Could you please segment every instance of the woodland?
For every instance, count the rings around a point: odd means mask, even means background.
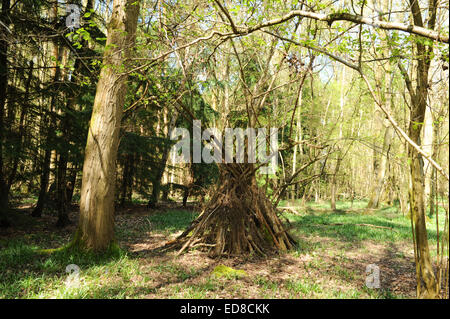
[[[448,299],[449,247],[449,0],[107,0],[0,0],[0,299],[57,298],[177,298],[197,299],[236,298],[309,299]],[[231,162],[223,156],[207,162],[215,148],[210,143],[229,129],[274,129],[277,150],[263,162],[252,161],[251,135],[231,141]],[[188,157],[180,162],[173,131],[187,132]],[[213,128],[215,133],[206,138],[196,134],[196,122],[204,129]],[[263,170],[272,157],[275,161],[270,170]],[[262,147],[271,155],[272,145]]]

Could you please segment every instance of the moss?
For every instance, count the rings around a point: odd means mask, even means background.
[[[228,267],[224,265],[219,265],[214,268],[214,269],[212,273],[214,276],[219,277],[225,277],[229,278],[238,277],[238,278],[247,276],[248,274],[243,270],[237,270],[230,267]]]

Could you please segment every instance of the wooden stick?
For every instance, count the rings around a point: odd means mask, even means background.
[[[296,215],[301,215],[300,213],[293,208],[291,207],[277,207],[277,209],[283,211],[283,210],[287,210],[295,214]]]

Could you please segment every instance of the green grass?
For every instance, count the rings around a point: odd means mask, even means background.
[[[179,264],[177,259],[153,260],[153,256],[141,256],[118,248],[101,255],[65,249],[58,250],[51,254],[40,254],[39,250],[47,248],[50,242],[59,243],[66,241],[59,233],[29,233],[0,241],[0,298],[140,298],[150,296],[154,298],[185,298],[248,297],[248,288],[252,290],[252,297],[263,298],[390,298],[402,298],[406,297],[386,289],[369,289],[364,286],[364,272],[355,268],[349,255],[357,249],[369,256],[373,252],[365,245],[370,242],[380,244],[387,252],[395,245],[412,249],[410,220],[402,215],[396,207],[386,207],[370,212],[365,212],[366,201],[355,201],[352,206],[347,202],[337,202],[338,212],[329,211],[329,203],[309,203],[304,207],[295,207],[300,215],[284,214],[291,224],[291,232],[298,241],[297,248],[289,255],[301,260],[303,275],[272,279],[280,270],[270,268],[268,261],[262,261],[261,272],[256,275],[228,278],[215,278],[211,268],[188,263]],[[118,225],[116,233],[119,242],[127,242],[131,239],[144,239],[150,233],[169,235],[184,230],[199,214],[184,210],[169,210],[140,218],[130,224]],[[80,266],[80,285],[70,285],[66,283],[69,277],[65,267],[71,264]],[[435,255],[436,234],[435,215],[427,222],[431,255]],[[404,252],[392,249],[392,256],[409,264],[413,261]],[[360,226],[355,224],[368,224],[393,228],[383,229]],[[440,229],[444,229],[444,211],[439,212]],[[346,225],[329,225],[334,223],[342,223]],[[237,267],[245,269],[245,264]]]
[[[191,222],[195,220],[199,213],[185,210],[170,210],[172,211],[158,213],[154,215],[149,216],[148,219],[151,225],[153,231],[162,231],[166,233],[171,233],[183,230],[187,228]]]

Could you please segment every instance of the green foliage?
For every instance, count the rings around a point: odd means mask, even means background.
[[[194,212],[183,210],[170,210],[172,211],[158,213],[147,218],[153,230],[168,232],[174,232],[182,230],[186,228],[193,221],[194,221],[198,214]]]

